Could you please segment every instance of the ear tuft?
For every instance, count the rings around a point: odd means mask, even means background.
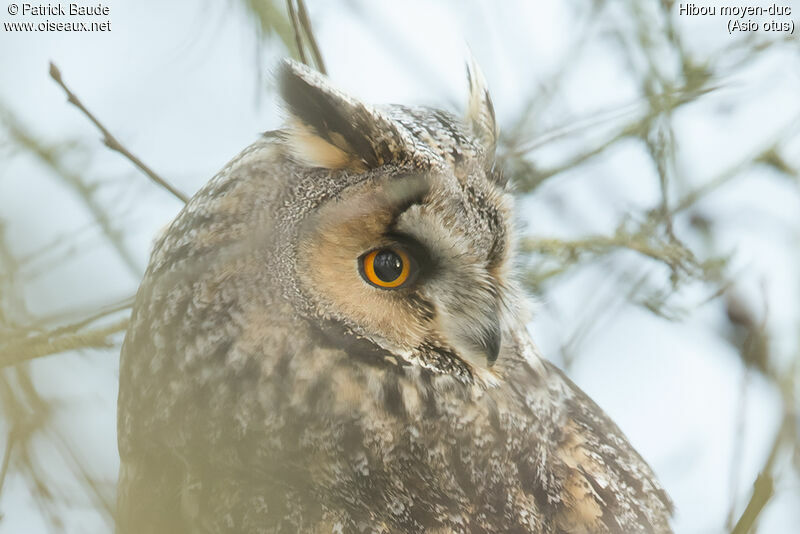
[[[489,167],[494,160],[498,134],[494,109],[489,93],[487,84],[483,74],[474,58],[470,58],[466,65],[469,88],[469,98],[467,114],[467,123],[471,126],[473,133],[480,141],[490,161]]]
[[[373,107],[358,101],[333,87],[325,76],[295,61],[284,59],[278,74],[279,89],[289,114],[287,129],[287,142],[291,155],[306,165],[333,169],[348,168],[354,170],[363,170],[377,167],[402,158],[410,142],[407,134],[399,130],[398,125]]]

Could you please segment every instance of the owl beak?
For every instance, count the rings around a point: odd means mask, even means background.
[[[475,366],[482,367],[491,367],[498,358],[502,343],[501,316],[497,304],[487,299],[483,303],[479,300],[471,302],[466,298],[459,302],[453,303],[450,307],[441,306],[437,315],[441,321],[438,326],[441,337],[455,350],[457,354]]]
[[[502,342],[502,337],[499,319],[496,314],[489,319],[487,326],[476,341],[478,346],[483,354],[485,355],[489,366],[494,364],[498,357]]]

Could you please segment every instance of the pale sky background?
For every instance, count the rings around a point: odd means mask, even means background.
[[[276,36],[261,44],[247,12],[240,2],[117,0],[110,2],[112,30],[107,33],[13,33],[0,29],[0,104],[46,144],[76,143],[62,158],[68,169],[97,186],[96,197],[112,210],[135,264],[129,269],[105,241],[81,201],[33,156],[8,142],[0,129],[0,215],[10,245],[17,258],[39,253],[28,263],[21,291],[31,317],[56,317],[79,309],[87,312],[135,293],[154,237],[180,210],[181,203],[151,183],[124,158],[102,147],[97,130],[71,105],[48,75],[48,61],[56,62],[67,84],[131,152],[190,195],[260,133],[281,125],[269,72],[287,52]],[[310,14],[331,77],[342,87],[368,101],[458,107],[465,101],[464,63],[468,45],[489,81],[501,128],[515,122],[530,95],[562,68],[584,39],[590,47],[564,74],[563,82],[534,125],[538,134],[642,100],[630,66],[604,37],[620,22],[620,2],[609,1],[598,14],[588,15],[589,2],[388,2],[307,0]],[[657,474],[676,503],[676,533],[722,533],[731,498],[733,443],[742,442],[736,497],[738,518],[779,423],[779,396],[753,372],[746,381],[736,351],[716,334],[726,320],[720,306],[695,306],[709,295],[691,286],[679,298],[691,310],[681,322],[668,322],[636,306],[624,305],[598,323],[584,340],[569,375],[612,416]],[[784,134],[784,156],[800,167],[800,58],[798,42],[770,49],[745,67],[733,67],[733,57],[717,52],[744,35],[728,35],[723,17],[673,17],[690,50],[719,64],[731,63],[718,90],[675,112],[676,175],[697,186]],[[800,352],[800,184],[761,166],[749,171],[700,204],[718,223],[718,253],[731,254],[737,292],[763,312],[762,291],[776,358],[788,362]],[[532,235],[566,237],[613,232],[622,215],[655,207],[660,199],[657,175],[641,144],[626,140],[580,167],[553,177],[517,206],[524,230]],[[57,428],[95,475],[112,488],[118,465],[115,429],[118,351],[99,350],[48,357],[30,364],[37,388],[48,398],[58,399]],[[580,322],[609,302],[620,287],[608,281],[607,261],[625,261],[625,255],[581,269],[535,303],[530,330],[543,353],[561,366],[561,350]],[[49,435],[42,435],[35,451],[51,478],[66,533],[102,533],[110,528],[73,473],[70,458]],[[11,468],[0,498],[0,534],[51,532],[26,479]],[[796,533],[800,520],[800,479],[791,475],[781,479],[760,523],[759,534]],[[535,164],[546,168],[609,135],[603,126],[575,133],[530,153]],[[650,34],[657,40],[664,23],[649,1],[640,7],[653,13]],[[11,17],[3,0],[0,22],[40,19]],[[666,55],[659,69],[676,69],[675,59]],[[745,407],[743,428],[736,428],[739,403]],[[0,419],[0,443],[4,443],[9,427]],[[663,277],[665,272],[652,263],[652,276]],[[784,2],[800,14],[800,1]]]

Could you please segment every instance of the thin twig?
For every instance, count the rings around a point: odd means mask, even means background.
[[[784,398],[785,412],[780,426],[773,441],[769,454],[754,483],[752,496],[736,524],[730,532],[734,534],[749,534],[765,506],[774,494],[774,480],[772,474],[779,455],[786,442],[793,443],[796,430],[795,426],[794,397],[793,392],[795,387],[793,378],[795,374],[796,366],[779,384]]]
[[[52,328],[46,326],[63,322],[66,318],[79,316],[78,312],[73,311],[50,316],[41,316],[32,324],[25,326],[19,326],[5,336],[5,346],[10,346],[16,344],[23,344],[30,341],[34,335],[53,337],[76,333],[93,323],[127,309],[132,308],[135,297],[132,296],[112,304],[101,307],[82,318],[65,325]]]
[[[11,112],[0,106],[0,116],[3,120],[14,142],[30,151],[72,188],[80,200],[91,214],[132,275],[138,278],[141,274],[139,266],[135,258],[125,245],[123,232],[113,224],[111,217],[102,204],[98,201],[94,192],[96,186],[85,181],[80,175],[73,172],[63,163],[59,153],[55,147],[46,146],[39,142],[33,132],[29,131]]]
[[[554,142],[600,126],[605,126],[611,122],[621,119],[633,114],[639,114],[651,109],[650,102],[641,98],[637,98],[627,103],[598,111],[576,119],[560,126],[554,127],[539,134],[534,138],[503,154],[507,157],[516,157],[525,155],[541,147]],[[658,96],[663,100],[670,100],[676,107],[700,97],[727,87],[725,83],[718,84],[697,89],[683,87],[670,90]],[[634,119],[631,124],[639,124],[640,120]],[[668,107],[662,106],[665,111]]]
[[[305,53],[305,48],[302,42],[302,38],[300,24],[297,13],[294,6],[294,0],[287,0],[287,7],[292,25],[299,57],[303,64],[310,66]]]
[[[0,468],[0,495],[2,495],[3,486],[7,476],[10,463],[10,460],[13,448],[16,442],[16,431],[14,427],[12,427],[8,435],[5,449],[2,462],[2,466]]]
[[[312,50],[317,68],[322,74],[327,74],[326,68],[320,50],[316,41],[308,14],[305,5],[304,0],[297,0],[300,20]]]
[[[774,487],[773,480],[770,474],[762,472],[757,478],[755,482],[752,496],[744,512],[731,532],[731,534],[746,534],[750,532],[756,520],[767,503],[774,493]]]
[[[665,263],[673,269],[692,272],[694,260],[686,247],[669,242],[654,244],[649,242],[646,235],[619,233],[613,236],[597,235],[571,240],[565,240],[550,238],[526,238],[521,242],[523,252],[543,254],[551,256],[561,256],[576,257],[585,253],[590,253],[596,255],[603,255],[619,249],[628,249],[655,260]]]
[[[102,509],[111,522],[115,516],[115,508],[113,500],[113,495],[103,491],[96,480],[90,475],[87,469],[87,463],[80,458],[71,442],[58,429],[54,428],[50,430],[55,441],[58,442],[61,448],[61,453],[64,458],[69,460],[72,465],[72,469],[77,478],[82,481],[87,490],[89,497],[93,499],[98,508]]]
[[[128,159],[154,182],[171,193],[177,198],[185,203],[189,200],[187,196],[179,191],[147,166],[143,162],[124,147],[83,104],[71,90],[67,87],[62,78],[60,71],[55,64],[50,62],[50,75],[62,88],[68,96],[68,101],[75,106],[99,129],[103,136],[103,142],[109,148],[121,154]]]
[[[45,356],[71,350],[90,348],[107,348],[113,346],[112,336],[127,329],[129,322],[127,317],[112,324],[89,331],[83,332],[73,332],[53,336],[50,332],[8,344],[0,349],[0,368],[20,363]]]
[[[119,312],[133,307],[135,299],[135,294],[95,309],[83,318],[59,328],[54,332],[63,333],[73,331],[77,331],[96,321]],[[51,324],[80,316],[87,313],[76,310],[47,316],[41,316],[43,322]]]
[[[686,96],[681,96],[663,103],[661,108],[651,108],[649,112],[638,120],[634,120],[627,124],[612,137],[583,152],[574,155],[567,161],[555,166],[541,170],[536,173],[535,186],[544,180],[565,171],[576,167],[604,152],[610,147],[615,146],[618,142],[631,137],[643,138],[648,131],[653,120],[660,114],[677,108],[692,101],[692,97]],[[517,185],[521,193],[528,192],[533,184],[521,183]],[[515,154],[524,154],[524,149],[518,149]]]
[[[730,469],[730,504],[726,521],[726,529],[730,531],[734,524],[739,483],[740,467],[742,464],[742,460],[744,444],[747,401],[748,381],[750,377],[750,368],[744,365],[737,405],[736,416],[736,435],[740,438],[735,440]]]

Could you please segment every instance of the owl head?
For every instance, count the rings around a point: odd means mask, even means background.
[[[287,115],[286,126],[279,138],[284,155],[301,170],[290,204],[306,206],[289,245],[294,247],[291,278],[294,290],[301,296],[303,313],[319,324],[325,333],[355,351],[373,350],[398,357],[404,361],[471,380],[477,375],[491,380],[495,362],[502,356],[507,334],[518,327],[518,316],[512,272],[512,201],[506,185],[494,164],[497,129],[492,105],[483,77],[475,64],[468,65],[469,103],[463,118],[441,110],[419,107],[368,105],[334,88],[327,78],[296,62],[286,61],[279,70],[278,80]]]

